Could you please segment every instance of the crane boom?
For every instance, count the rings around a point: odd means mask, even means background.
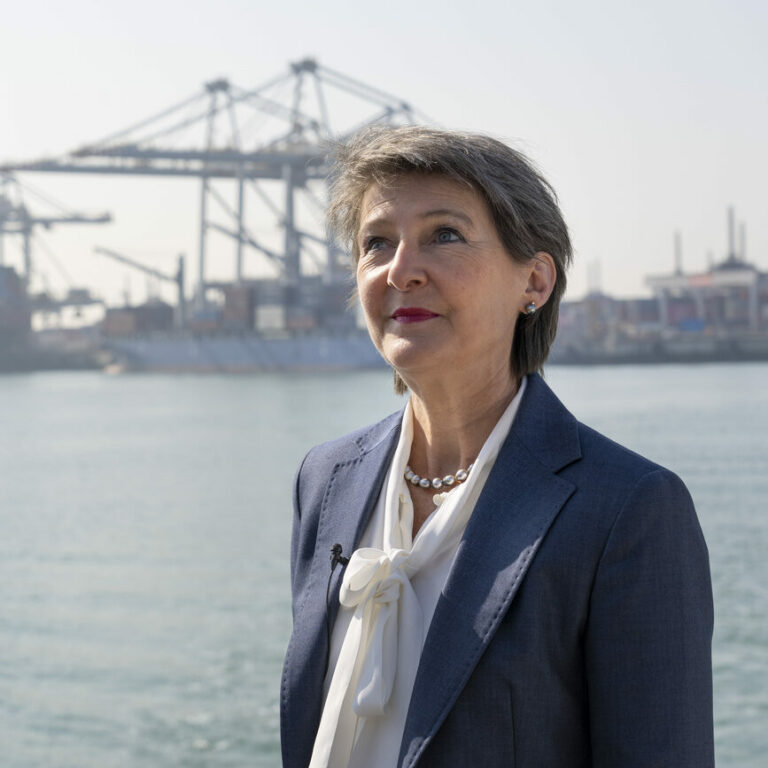
[[[99,246],[95,246],[93,250],[96,254],[104,255],[148,274],[161,280],[171,282],[177,282],[179,275],[169,275],[149,266],[143,264],[135,260],[110,249]]]

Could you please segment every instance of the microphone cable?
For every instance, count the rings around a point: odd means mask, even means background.
[[[326,590],[326,612],[325,616],[326,630],[326,636],[327,642],[323,680],[327,674],[329,665],[331,640],[330,607],[330,588],[333,574],[337,565],[347,566],[349,558],[342,556],[342,548],[341,544],[337,543],[332,546],[330,559],[331,567]]]

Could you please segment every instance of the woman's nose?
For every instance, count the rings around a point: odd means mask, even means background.
[[[427,277],[418,245],[411,244],[401,240],[389,265],[387,284],[399,291],[404,291],[418,287],[426,283]]]

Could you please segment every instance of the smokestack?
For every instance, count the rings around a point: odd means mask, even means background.
[[[677,275],[681,275],[683,271],[682,266],[682,252],[681,235],[679,231],[675,231],[674,240],[675,273]]]
[[[728,209],[728,260],[731,261],[736,260],[735,241],[734,208],[731,205]]]

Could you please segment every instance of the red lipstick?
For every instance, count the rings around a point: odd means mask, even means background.
[[[400,323],[412,323],[421,322],[440,316],[437,314],[424,308],[418,307],[402,307],[395,310],[392,314],[392,319]]]

